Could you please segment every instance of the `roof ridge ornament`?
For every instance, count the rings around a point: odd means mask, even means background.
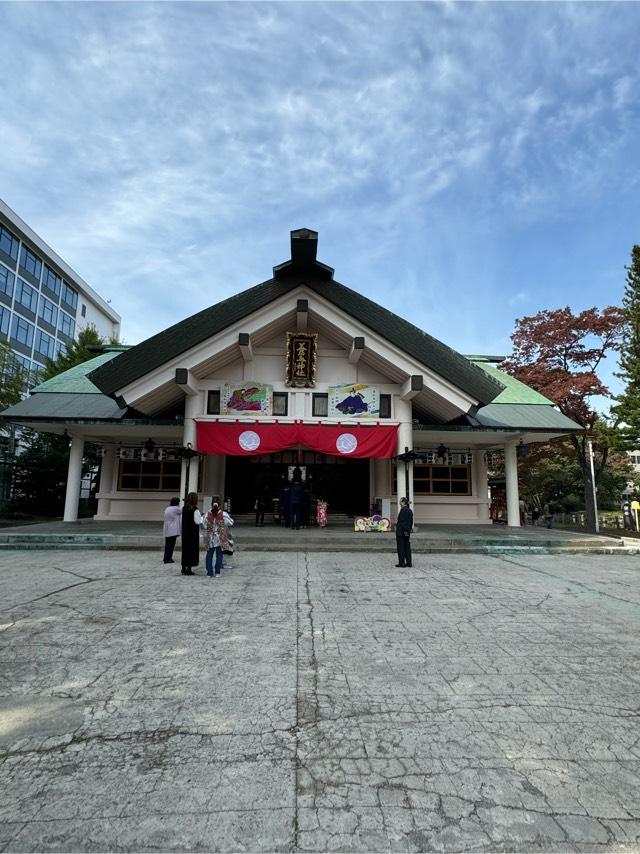
[[[315,275],[324,279],[333,279],[334,269],[317,261],[318,232],[308,228],[301,228],[290,231],[291,251],[291,259],[273,268],[273,276],[277,279],[294,272],[311,271]]]

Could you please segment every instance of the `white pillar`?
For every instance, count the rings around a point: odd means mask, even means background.
[[[63,521],[68,522],[76,521],[78,517],[78,505],[80,494],[82,471],[82,464],[84,448],[84,439],[74,435],[71,439],[66,490]]]
[[[413,451],[413,434],[412,411],[411,402],[397,398],[395,407],[396,415],[399,421],[397,452],[399,454],[403,454],[406,448]],[[397,465],[397,500],[404,496],[406,491],[406,465],[404,461],[398,460]],[[413,463],[409,463],[409,495],[405,496],[409,499],[411,509],[413,510],[414,491],[413,484]]]
[[[202,401],[202,393],[187,395],[185,399],[185,410],[183,432],[183,445],[186,449],[189,444],[195,451],[196,447],[196,427],[194,418],[202,414],[203,410]],[[199,458],[195,456],[190,459],[188,465],[186,460],[183,460],[181,470],[181,499],[188,492],[197,492],[199,462]],[[186,483],[186,477],[187,467],[189,471],[189,484]]]
[[[504,448],[505,468],[505,478],[508,525],[510,527],[520,527],[519,502],[518,475],[516,444],[516,440],[505,444]]]
[[[112,495],[115,464],[115,447],[107,444],[104,448],[105,455],[101,458],[100,475],[100,488],[97,496],[98,500],[98,507],[96,517],[100,518],[104,518],[108,516],[110,511],[110,499],[102,496]]]

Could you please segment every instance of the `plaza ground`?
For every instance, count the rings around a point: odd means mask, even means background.
[[[421,554],[412,569],[395,570],[392,552],[239,551],[234,569],[219,579],[181,577],[177,565],[163,566],[159,552],[76,550],[0,552],[1,715],[0,720],[0,851],[637,851],[640,845],[640,557],[632,555]]]

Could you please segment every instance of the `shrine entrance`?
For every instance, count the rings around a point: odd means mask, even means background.
[[[329,514],[338,513],[353,516],[368,513],[370,508],[369,481],[369,459],[339,457],[302,449],[296,449],[255,456],[226,456],[225,496],[231,498],[232,513],[240,514],[253,512],[256,499],[261,495],[266,501],[267,513],[271,511],[274,499],[286,504],[286,493],[294,467],[299,466],[302,474],[306,500],[309,505],[309,513],[313,514],[316,500],[322,496],[329,504]]]

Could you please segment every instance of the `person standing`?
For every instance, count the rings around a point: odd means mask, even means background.
[[[255,526],[264,526],[264,521],[266,502],[266,497],[264,493],[260,493],[257,498],[254,505],[255,513]]]
[[[323,498],[319,498],[317,504],[317,511],[316,515],[317,523],[320,528],[326,527],[328,520],[327,512],[328,508],[328,504]]]
[[[543,521],[546,528],[551,529],[553,525],[554,510],[551,504],[548,503],[544,505],[542,516],[543,514]]]
[[[294,480],[291,485],[290,494],[290,506],[291,528],[294,529],[299,529],[301,524],[301,519],[303,496],[303,489],[302,482],[298,480]]]
[[[174,563],[173,554],[177,538],[180,534],[181,530],[181,520],[182,510],[179,506],[180,499],[175,497],[170,500],[170,504],[165,508],[164,515],[164,527],[163,531],[165,540],[164,555],[164,564]]]
[[[413,513],[409,507],[409,500],[405,497],[400,498],[400,510],[397,518],[396,527],[396,540],[398,560],[396,567],[412,567],[412,559],[410,543],[410,538],[413,527]]]
[[[218,577],[222,574],[223,556],[223,552],[229,548],[229,542],[227,530],[225,523],[225,514],[217,503],[214,502],[205,519],[205,527],[207,543],[207,550],[205,562],[206,568],[206,573],[208,577]],[[215,566],[212,562],[215,554]]]
[[[187,496],[182,513],[182,541],[181,574],[186,575],[194,575],[192,568],[199,564],[199,536],[202,517],[197,507],[198,499],[197,493],[191,492]]]

